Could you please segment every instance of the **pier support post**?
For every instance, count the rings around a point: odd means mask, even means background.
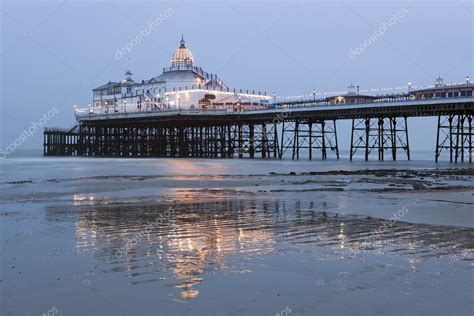
[[[283,122],[280,150],[280,158],[288,149],[292,149],[292,159],[299,159],[301,151],[307,151],[309,160],[312,160],[314,156],[312,151],[317,150],[321,151],[321,157],[323,160],[327,159],[327,154],[328,148],[335,153],[337,158],[339,158],[336,127],[336,120],[326,121],[297,120],[293,122]]]
[[[273,158],[277,158],[278,156],[281,160],[281,158],[279,154],[279,146],[278,129],[278,125],[275,121],[273,124],[274,133],[273,131]]]
[[[450,162],[456,162],[454,163],[469,161],[467,162],[472,163],[472,150],[473,144],[472,142],[474,131],[472,124],[472,113],[466,113],[453,114],[446,116],[438,116],[437,133],[436,142],[435,161],[438,162],[443,151],[449,151],[449,158]]]
[[[255,141],[254,126],[255,125],[251,124],[249,126],[249,154],[250,158],[254,158],[255,150]]]
[[[390,150],[392,159],[396,161],[398,150],[402,150],[406,153],[407,160],[410,160],[410,154],[408,138],[408,125],[406,117],[391,117],[385,118],[381,117],[377,119],[365,118],[352,120],[350,159],[351,161],[358,150],[364,150],[364,158],[367,162],[371,156],[372,150],[377,149],[377,156],[379,161],[384,161],[385,157],[385,151]]]
[[[325,122],[323,121],[320,122],[321,128],[321,149],[322,159],[325,160],[327,159],[326,144],[325,127]]]

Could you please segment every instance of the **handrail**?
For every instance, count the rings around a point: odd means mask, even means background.
[[[106,117],[118,115],[125,115],[142,114],[159,113],[163,113],[164,115],[191,114],[224,114],[229,111],[226,109],[165,109],[163,110],[143,110],[139,111],[117,112],[110,112],[112,113],[107,112],[83,114],[77,112],[75,113],[76,117],[85,117],[89,116],[98,117]]]
[[[44,132],[53,132],[70,133],[77,133],[77,131],[74,131],[74,128],[57,128],[45,127],[44,130]]]
[[[248,109],[242,108],[235,111],[230,111],[226,108],[197,109],[159,108],[151,104],[145,105],[130,104],[105,107],[97,107],[75,108],[75,117],[101,116],[105,116],[122,115],[142,113],[161,113],[165,114],[172,113],[189,113],[193,114],[225,112],[262,112],[274,109],[298,109],[311,107],[318,108],[322,108],[338,106],[346,106],[353,107],[368,106],[372,107],[378,105],[398,104],[403,102],[422,103],[428,101],[468,99],[473,99],[472,95],[448,98],[436,97],[424,99],[403,98],[377,99],[372,102],[358,103],[342,103],[336,104],[325,101],[304,100],[272,104],[258,104],[257,108]],[[261,110],[258,106],[262,107]]]

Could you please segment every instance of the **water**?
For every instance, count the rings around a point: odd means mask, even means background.
[[[329,315],[375,314],[394,315],[471,315],[473,311],[473,268],[474,237],[472,169],[423,161],[374,163],[338,161],[296,161],[156,159],[99,159],[18,157],[1,160],[0,203],[1,243],[2,247],[1,306],[2,315],[35,315],[56,309],[59,315],[221,315]]]

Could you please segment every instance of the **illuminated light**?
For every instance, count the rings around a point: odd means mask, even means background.
[[[197,290],[186,290],[181,293],[181,296],[184,298],[193,298],[199,295],[199,291]]]
[[[235,93],[233,92],[229,92],[217,90],[194,89],[193,89],[190,90],[174,92],[166,92],[165,94],[166,96],[171,95],[175,95],[179,93],[189,93],[202,92],[207,93],[212,92],[217,94],[228,95],[235,95]],[[244,93],[239,93],[239,95],[246,97],[252,98],[267,99],[269,100],[273,97],[263,95]]]

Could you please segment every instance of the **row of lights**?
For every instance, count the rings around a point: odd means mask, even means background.
[[[316,95],[327,94],[339,94],[343,92],[329,92],[317,93],[315,88],[313,91],[312,95],[314,100],[316,99]],[[370,91],[384,91],[395,89],[403,89],[406,87],[398,87],[396,88],[389,88],[375,89],[371,89]],[[307,95],[302,95],[304,96],[284,97],[278,97],[281,98],[287,98],[285,99],[294,98],[303,98],[309,96]],[[470,77],[466,75],[465,79],[466,83],[466,86],[468,86],[470,81]],[[412,84],[410,81],[407,84],[409,94],[411,92],[411,88]],[[273,95],[273,99],[276,103],[277,95],[274,91]],[[167,102],[170,100],[166,92],[165,95],[165,101]],[[160,94],[157,94],[156,97],[160,99]],[[239,94],[239,102],[240,104],[241,97]],[[124,102],[126,106],[127,101],[125,99]],[[369,90],[362,90],[362,92],[369,91]],[[145,101],[149,101],[148,97]],[[76,108],[76,105],[74,105],[74,108]],[[180,97],[179,99],[179,104],[180,102]],[[88,106],[90,107],[90,103]]]
[[[407,88],[408,88],[408,92],[410,93],[412,88],[412,83],[408,81],[407,86],[398,87],[394,88],[385,88],[371,89],[359,90],[362,92],[373,92],[382,91],[397,90],[401,90]],[[345,91],[322,92],[316,92],[316,89],[313,89],[313,94],[312,92],[313,99],[316,99],[316,95],[332,95],[344,93]],[[303,98],[310,96],[309,94],[307,95],[295,96],[277,97],[277,93],[273,93],[273,97],[275,101],[278,98],[290,99]],[[469,85],[470,80],[470,76],[466,76],[465,79],[466,85]],[[422,87],[414,86],[414,88],[424,88]],[[433,86],[427,86],[427,88],[431,87]]]

